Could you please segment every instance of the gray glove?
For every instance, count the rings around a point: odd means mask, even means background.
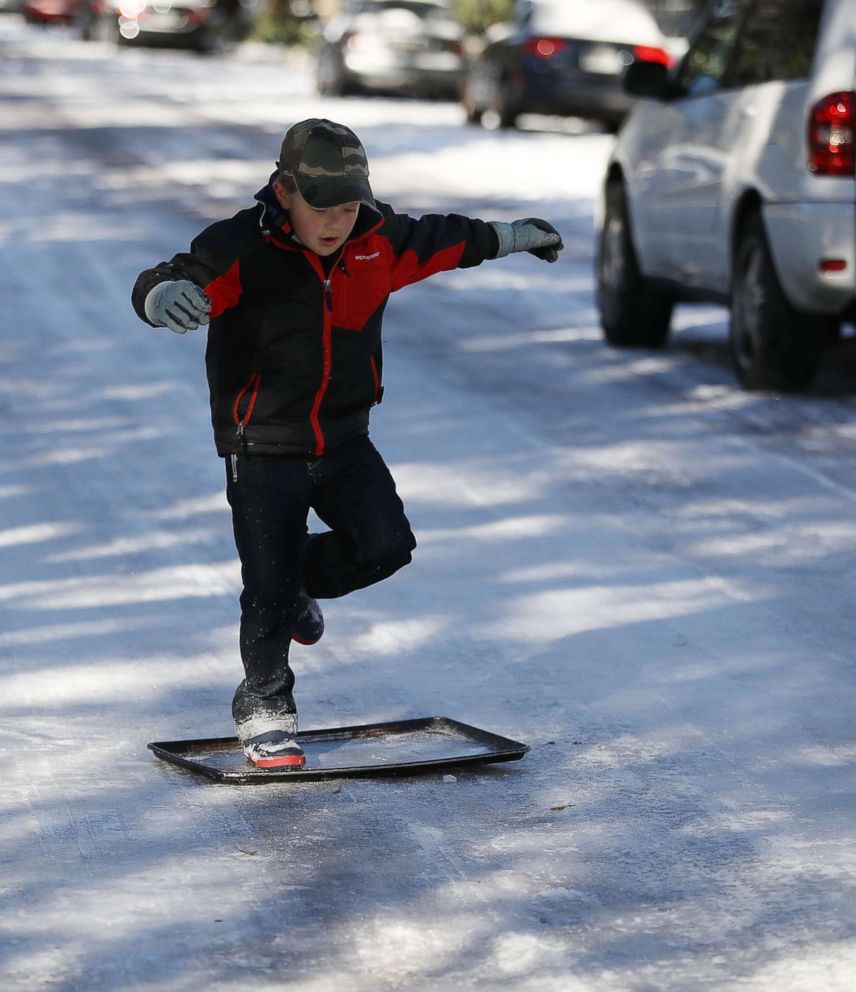
[[[526,251],[541,259],[552,263],[558,259],[558,254],[564,247],[561,237],[557,230],[548,222],[537,218],[525,218],[511,223],[489,222],[497,235],[499,246],[496,258],[500,258],[512,253]]]
[[[192,282],[186,280],[162,282],[153,287],[146,296],[144,306],[146,317],[157,326],[165,326],[178,334],[208,323],[211,304],[209,298]]]

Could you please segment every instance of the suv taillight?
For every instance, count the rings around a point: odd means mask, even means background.
[[[830,176],[854,176],[854,104],[854,93],[850,91],[832,93],[818,101],[811,110],[808,126],[808,167],[814,174]]]
[[[650,46],[636,45],[632,49],[635,60],[659,63],[668,67],[672,65],[672,59],[666,51],[660,48]]]
[[[559,54],[567,47],[568,43],[566,39],[554,37],[532,37],[524,40],[521,47],[526,54],[531,55],[543,60],[548,60]]]

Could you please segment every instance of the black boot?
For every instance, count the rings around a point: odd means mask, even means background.
[[[324,618],[318,602],[309,596],[301,589],[298,598],[297,614],[292,629],[292,639],[302,645],[313,645],[320,640],[324,632]]]

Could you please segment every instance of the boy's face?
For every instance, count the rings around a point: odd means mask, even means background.
[[[331,255],[343,245],[353,230],[359,211],[359,203],[355,202],[320,210],[313,208],[304,200],[299,191],[289,193],[280,181],[276,180],[273,185],[278,200],[281,206],[289,212],[292,225],[295,233],[303,245],[321,256]]]

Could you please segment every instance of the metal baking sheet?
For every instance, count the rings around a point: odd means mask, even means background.
[[[148,747],[160,758],[220,782],[246,784],[276,781],[302,781],[341,777],[414,774],[448,767],[518,760],[529,750],[527,745],[448,718],[436,717],[298,732],[297,737],[306,754],[306,765],[296,769],[259,769],[248,762],[235,737],[148,743]]]

